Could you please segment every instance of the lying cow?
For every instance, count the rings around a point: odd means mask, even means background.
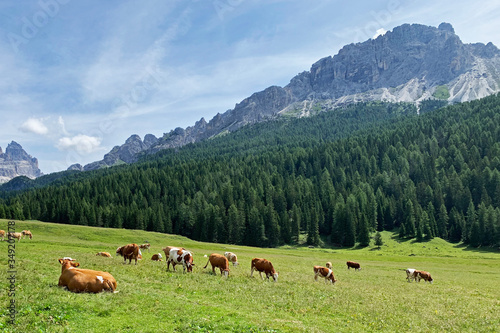
[[[182,248],[171,248],[169,252],[168,258],[166,259],[167,263],[167,272],[169,269],[171,263],[173,267],[174,272],[175,270],[175,265],[180,264],[184,265],[183,266],[183,272],[192,272],[192,269],[194,265],[192,253]]]
[[[415,269],[409,268],[407,270],[406,268],[407,281],[410,282],[414,280],[415,280],[415,276],[414,275]]]
[[[159,253],[155,254],[154,254],[151,259],[151,260],[156,261],[162,261],[162,255]]]
[[[360,269],[360,264],[355,262],[349,261],[347,261],[347,267],[348,269],[353,268],[356,270],[360,270],[361,268]]]
[[[325,268],[332,269],[332,263],[331,262],[327,262],[325,266],[327,267]]]
[[[336,281],[333,272],[330,268],[319,266],[314,266],[313,269],[315,274],[314,278],[316,282],[318,277],[319,276],[323,276],[321,277],[325,278],[325,283],[328,283],[329,280],[331,284],[334,284]]]
[[[30,230],[23,230],[22,233],[23,234],[23,238],[25,238],[27,235],[31,240],[33,237],[33,236]]]
[[[104,291],[108,291],[115,292],[117,286],[117,282],[111,274],[107,272],[97,271],[85,269],[81,269],[75,268],[80,266],[79,263],[66,259],[58,259],[62,266],[61,276],[60,276],[58,285],[62,287],[67,287],[67,289],[73,292],[89,292],[96,293]]]
[[[19,243],[21,239],[23,235],[24,234],[17,232],[9,232],[7,235],[9,240],[13,238],[17,239],[18,241]]]
[[[208,266],[209,262],[212,266],[213,273],[216,274],[215,269],[216,267],[220,269],[221,275],[222,276],[223,275],[228,278],[229,270],[229,262],[226,256],[223,256],[219,254],[215,253],[214,253],[210,255],[206,265],[202,268],[206,268]]]
[[[146,250],[147,249],[149,253],[150,251],[150,244],[149,243],[143,244],[138,247],[142,250]]]
[[[275,271],[275,270],[271,262],[265,259],[259,258],[253,258],[251,262],[251,278],[253,275],[253,271],[256,270],[258,271],[261,277],[261,279],[263,279],[262,274],[263,271],[265,273],[268,280],[270,276],[272,276],[274,281],[277,282],[279,273]]]
[[[0,230],[0,235],[2,242],[4,240],[6,233],[4,230]]]
[[[429,272],[416,270],[414,272],[414,279],[418,282],[420,282],[421,279],[425,279],[423,280],[430,283],[434,282]]]
[[[138,245],[134,243],[124,246],[120,247],[116,250],[116,254],[117,254],[124,257],[124,262],[126,263],[127,258],[129,261],[129,265],[131,262],[131,260],[135,260],[135,264],[137,265],[137,259],[138,261],[140,254],[141,256],[141,252]]]
[[[236,254],[235,254],[231,252],[225,252],[224,256],[228,259],[228,261],[232,263],[234,267],[235,266],[236,266],[240,263],[238,263]]]
[[[106,252],[99,252],[95,255],[98,256],[108,257],[110,258],[112,257],[110,253]]]

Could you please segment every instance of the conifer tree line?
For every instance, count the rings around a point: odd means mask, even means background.
[[[317,245],[323,240],[342,246],[369,245],[371,232],[386,230],[396,231],[401,238],[414,238],[418,241],[439,237],[452,242],[462,242],[475,246],[500,246],[500,96],[491,96],[480,100],[451,106],[416,116],[416,110],[402,104],[368,103],[329,112],[306,119],[270,122],[249,127],[231,135],[187,147],[179,152],[166,151],[141,163],[89,173],[85,178],[26,191],[0,201],[0,218],[26,219],[104,227],[141,229],[183,235],[196,240],[268,247],[298,243],[300,235],[305,235],[308,244]]]

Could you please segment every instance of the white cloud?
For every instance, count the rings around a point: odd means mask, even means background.
[[[100,150],[101,139],[94,137],[80,134],[73,137],[64,137],[59,139],[57,146],[60,150],[74,150],[78,153],[82,155],[89,154],[94,152]]]
[[[383,28],[381,28],[377,30],[376,33],[372,38],[373,39],[375,39],[380,36],[385,34],[388,31]]]
[[[34,118],[30,118],[22,124],[20,129],[26,132],[31,132],[37,134],[44,135],[48,133],[48,129],[42,121],[42,120]]]

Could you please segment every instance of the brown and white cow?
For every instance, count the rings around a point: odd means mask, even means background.
[[[95,255],[98,256],[108,257],[110,258],[112,257],[110,253],[106,252],[99,252]]]
[[[414,278],[418,283],[422,279],[427,282],[432,283],[433,281],[433,280],[429,272],[423,271],[415,270],[414,274]]]
[[[361,268],[360,269],[360,264],[355,262],[349,261],[347,261],[347,267],[348,269],[353,268],[356,270],[360,270]]]
[[[108,291],[115,292],[117,286],[117,282],[111,274],[107,272],[97,271],[85,269],[81,269],[75,268],[80,266],[78,263],[68,259],[58,259],[62,266],[61,276],[60,276],[58,285],[62,287],[67,287],[67,289],[73,292],[87,292],[96,293],[104,291]]]
[[[191,272],[194,265],[192,253],[182,248],[176,248],[174,247],[170,249],[169,254],[167,259],[167,272],[169,269],[171,263],[175,272],[175,265],[179,264],[183,264],[183,272]]]
[[[210,255],[206,265],[202,268],[206,268],[208,266],[209,262],[212,266],[213,273],[216,274],[215,272],[215,268],[219,268],[221,273],[221,277],[223,275],[227,278],[230,270],[229,267],[229,262],[226,256],[221,255],[216,253],[214,253]]]
[[[328,283],[329,280],[331,284],[334,284],[336,281],[333,272],[330,268],[319,266],[314,266],[313,269],[315,274],[314,278],[316,282],[319,275],[320,276],[324,278],[325,278],[325,283]]]
[[[151,259],[151,260],[156,261],[162,261],[162,257],[161,253],[156,253],[158,254],[154,254]]]
[[[10,232],[7,234],[8,240],[9,240],[13,238],[17,239],[19,243],[21,239],[23,235],[24,234],[17,232]]]
[[[408,268],[407,270],[406,268],[406,274],[407,278],[406,276],[408,282],[410,282],[416,279],[415,275],[414,274],[414,273],[416,270],[412,268]]]
[[[4,230],[0,230],[0,236],[2,241],[3,241],[6,235],[6,232]]]
[[[235,254],[231,252],[225,252],[224,256],[228,259],[229,263],[230,262],[235,266],[239,265],[236,254]]]
[[[129,265],[131,262],[131,260],[135,260],[135,264],[137,265],[137,260],[139,259],[139,255],[141,255],[141,252],[138,245],[134,243],[133,243],[118,248],[115,253],[124,257],[124,262],[126,263],[127,258],[129,261]]]
[[[146,244],[142,244],[138,247],[142,250],[146,250],[147,249],[149,253],[150,251],[150,244],[148,243],[144,243]]]
[[[27,235],[31,240],[33,237],[33,236],[30,230],[23,230],[22,233],[23,234],[23,238],[25,238]]]
[[[267,279],[271,276],[273,277],[274,282],[277,282],[279,273],[275,270],[271,262],[265,259],[259,258],[253,258],[251,262],[251,278],[253,275],[253,271],[256,270],[258,271],[261,277],[261,279],[263,279],[262,274],[263,271],[266,275]]]
[[[332,269],[332,263],[331,262],[327,262],[325,266],[326,266],[326,268]]]

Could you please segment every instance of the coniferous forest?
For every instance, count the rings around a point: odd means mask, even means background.
[[[453,105],[430,112],[419,112],[412,104],[366,103],[320,113],[316,116],[300,119],[283,119],[247,126],[237,132],[174,150],[166,150],[152,156],[145,156],[139,163],[61,177],[57,181],[16,193],[5,193],[0,201],[0,218],[27,219],[94,226],[141,229],[183,235],[196,240],[268,247],[297,243],[300,235],[305,235],[308,244],[318,245],[325,241],[340,246],[369,245],[371,231],[395,230],[401,238],[413,238],[420,242],[437,236],[452,242],[462,242],[475,246],[500,246],[500,95],[471,102]]]

